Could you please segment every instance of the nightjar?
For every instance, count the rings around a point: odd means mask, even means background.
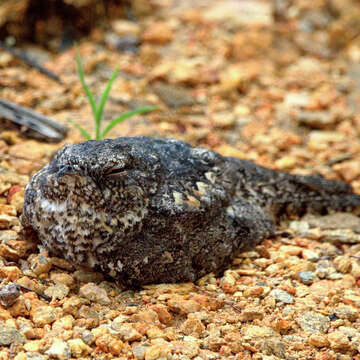
[[[224,269],[238,253],[259,243],[265,238],[274,234],[276,221],[284,216],[301,215],[307,212],[323,214],[335,211],[357,211],[360,207],[360,195],[354,194],[350,186],[341,182],[327,180],[320,176],[299,176],[267,169],[252,162],[230,157],[224,157],[213,151],[202,148],[193,148],[184,142],[171,139],[155,139],[142,137],[96,140],[63,147],[51,162],[33,176],[26,188],[22,223],[35,231],[43,244],[52,254],[63,257],[75,264],[100,271],[129,286],[163,282],[193,281],[210,272],[218,272]]]

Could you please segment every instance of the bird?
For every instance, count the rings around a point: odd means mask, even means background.
[[[91,140],[66,146],[59,150],[52,160],[33,176],[25,189],[24,207],[21,221],[24,228],[34,231],[46,249],[55,256],[60,256],[77,266],[101,272],[124,286],[136,288],[146,284],[155,283],[193,282],[211,272],[217,274],[226,269],[240,252],[252,248],[276,232],[276,225],[281,219],[313,213],[322,215],[339,211],[359,212],[360,206],[360,195],[354,193],[350,185],[340,181],[328,180],[319,175],[296,175],[266,168],[248,160],[223,156],[214,151],[200,147],[192,147],[185,142],[174,139],[156,139],[148,137],[121,137],[115,139]]]

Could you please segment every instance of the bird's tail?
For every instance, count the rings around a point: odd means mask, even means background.
[[[319,175],[309,176],[294,175],[282,173],[277,180],[279,183],[279,193],[269,201],[271,213],[277,216],[286,215],[284,216],[302,215],[306,213],[314,213],[323,215],[335,212],[352,212],[360,216],[360,195],[354,193],[351,186],[341,181],[328,180]]]

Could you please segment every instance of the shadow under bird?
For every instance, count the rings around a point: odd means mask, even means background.
[[[360,207],[360,195],[355,194],[350,186],[342,182],[327,180],[319,175],[311,176],[294,175],[265,168],[249,161],[223,156],[213,151],[202,148],[193,148],[184,142],[171,139],[153,139],[145,137],[132,137],[80,143],[62,148],[50,163],[33,176],[25,191],[25,201],[22,219],[23,227],[34,229],[43,244],[52,254],[63,257],[74,264],[100,271],[128,286],[138,286],[149,283],[193,281],[209,273],[222,271],[239,252],[254,246],[275,232],[275,224],[278,219],[310,212],[321,214],[338,211],[358,211]]]

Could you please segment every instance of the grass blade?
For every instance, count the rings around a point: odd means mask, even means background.
[[[91,136],[85,129],[75,122],[70,118],[67,118],[66,120],[77,128],[81,133],[83,137],[87,140],[91,140],[92,137]]]
[[[137,114],[141,114],[149,112],[154,110],[158,107],[154,106],[148,106],[150,107],[146,107],[129,111],[122,114],[110,122],[106,127],[101,136],[102,136],[103,139],[111,129],[118,124],[123,121],[130,117],[131,117]]]
[[[97,107],[95,99],[89,88],[86,83],[85,80],[83,68],[80,55],[78,50],[76,47],[76,59],[78,71],[81,83],[86,94],[91,105],[92,110],[94,118],[96,119],[97,109]]]
[[[108,82],[106,87],[101,97],[99,104],[97,108],[96,116],[95,121],[96,119],[96,139],[100,141],[100,134],[101,128],[100,130],[101,125],[101,121],[104,107],[106,102],[113,83],[118,73],[118,69],[115,69],[115,70],[112,75]]]

